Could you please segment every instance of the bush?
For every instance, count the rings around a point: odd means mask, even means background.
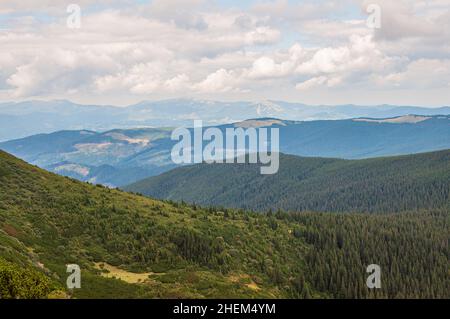
[[[30,268],[22,268],[14,264],[7,262],[0,258],[0,299],[42,299],[47,297],[51,291],[50,280],[40,273]]]

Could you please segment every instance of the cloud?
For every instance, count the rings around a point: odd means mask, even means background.
[[[220,69],[215,72],[209,75],[201,82],[195,85],[195,89],[201,92],[209,93],[222,92],[226,92],[235,89],[236,81],[235,77],[232,72],[224,69]]]
[[[296,85],[296,89],[299,90],[308,90],[325,84],[329,81],[328,80],[326,76],[318,76],[320,77],[315,77],[300,83]]]
[[[381,10],[381,28],[377,29],[375,34],[378,38],[392,41],[407,38],[422,37],[439,36],[442,32],[442,26],[438,25],[436,19],[430,19],[426,16],[420,15],[416,12],[417,4],[421,2],[405,0],[394,1],[380,0],[368,0],[364,1],[364,7],[366,7],[370,4],[378,4]],[[422,14],[426,8],[422,7]],[[430,5],[433,6],[432,2]]]
[[[399,88],[414,88],[418,89],[423,88],[446,88],[450,82],[450,59],[445,60],[427,59],[421,59],[419,60],[413,61],[407,65],[405,69],[395,73],[391,73],[383,77],[377,77],[377,80],[380,86]]]
[[[34,97],[77,97],[87,100],[95,97],[114,100],[116,96],[125,96],[132,100],[156,97],[169,97],[185,95],[245,98],[308,99],[310,91],[330,93],[339,89],[374,92],[366,96],[368,100],[381,90],[389,90],[393,96],[396,89],[411,90],[413,96],[449,85],[448,58],[450,54],[450,12],[447,1],[440,0],[420,1],[400,0],[395,2],[382,0],[304,1],[297,3],[285,0],[257,1],[248,8],[229,6],[206,0],[155,0],[147,3],[128,0],[77,0],[82,9],[81,29],[66,28],[67,1],[22,1],[2,0],[0,10],[5,28],[0,30],[0,93],[1,99],[24,99]],[[382,9],[382,29],[367,28],[365,8],[369,3],[378,3]],[[441,103],[450,103],[444,95]]]
[[[285,52],[281,51],[275,51],[272,57],[265,55],[254,60],[251,69],[247,70],[246,74],[249,79],[266,79],[284,77],[294,74],[295,69],[298,65],[307,55],[307,51],[302,48],[300,44],[296,43]]]

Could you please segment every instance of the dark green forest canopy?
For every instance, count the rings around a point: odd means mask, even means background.
[[[358,160],[347,160],[323,158],[306,158],[280,154],[280,168],[278,173],[273,175],[260,175],[259,164],[201,164],[179,168],[155,177],[149,178],[126,187],[126,190],[158,198],[199,204],[249,209],[260,211],[283,209],[289,211],[358,212],[396,212],[423,209],[450,209],[450,150],[404,156]]]
[[[52,174],[24,162],[0,151],[0,257],[8,267],[0,267],[0,277],[12,272],[3,270],[13,265],[46,277],[49,282],[42,291],[47,295],[47,287],[51,289],[50,297],[59,291],[76,298],[152,298],[156,297],[187,298],[231,297],[238,298],[367,298],[386,297],[395,298],[414,297],[449,298],[449,211],[445,207],[392,214],[364,214],[354,213],[332,214],[307,212],[297,213],[276,212],[263,214],[249,211],[217,208],[207,208],[181,203],[165,202],[80,182]],[[148,280],[136,283],[105,277],[105,270],[96,269],[95,263],[106,263],[129,273],[148,273]],[[82,289],[71,292],[65,289],[66,270],[65,265],[70,263],[79,264],[82,270]],[[367,276],[366,267],[372,263],[380,264],[383,273],[382,290],[369,290],[365,285]]]

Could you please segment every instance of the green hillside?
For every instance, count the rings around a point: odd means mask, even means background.
[[[295,214],[260,214],[242,211],[222,210],[158,201],[61,177],[32,166],[4,152],[0,152],[0,298],[59,298],[63,297],[86,298],[208,298],[212,297],[255,298],[313,298],[421,297],[440,298],[449,297],[448,261],[449,215],[447,209],[385,215],[301,213]],[[377,262],[383,269],[383,288],[375,291],[366,288],[366,266]],[[64,287],[67,275],[65,264],[79,264],[82,270],[81,288],[70,292]],[[35,282],[36,289],[31,292],[29,282]]]
[[[183,200],[191,203],[266,211],[270,209],[275,210],[302,211],[306,210],[342,212],[393,212],[422,209],[443,208],[450,208],[449,192],[450,188],[450,150],[404,156],[358,160],[349,160],[318,158],[306,158],[280,154],[280,168],[278,173],[273,175],[260,175],[259,164],[200,164],[176,169],[158,176],[142,180],[124,189],[158,198],[179,201]]]

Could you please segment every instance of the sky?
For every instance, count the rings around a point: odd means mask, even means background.
[[[409,0],[350,0],[326,1],[252,0],[248,1],[228,0],[69,0],[0,0],[0,101],[67,99],[80,103],[126,105],[145,100],[188,98],[230,101],[241,100],[249,101],[278,100],[311,104],[352,104],[371,105],[386,104],[432,106],[450,105],[450,0],[413,1]],[[72,3],[81,13],[67,9]]]

